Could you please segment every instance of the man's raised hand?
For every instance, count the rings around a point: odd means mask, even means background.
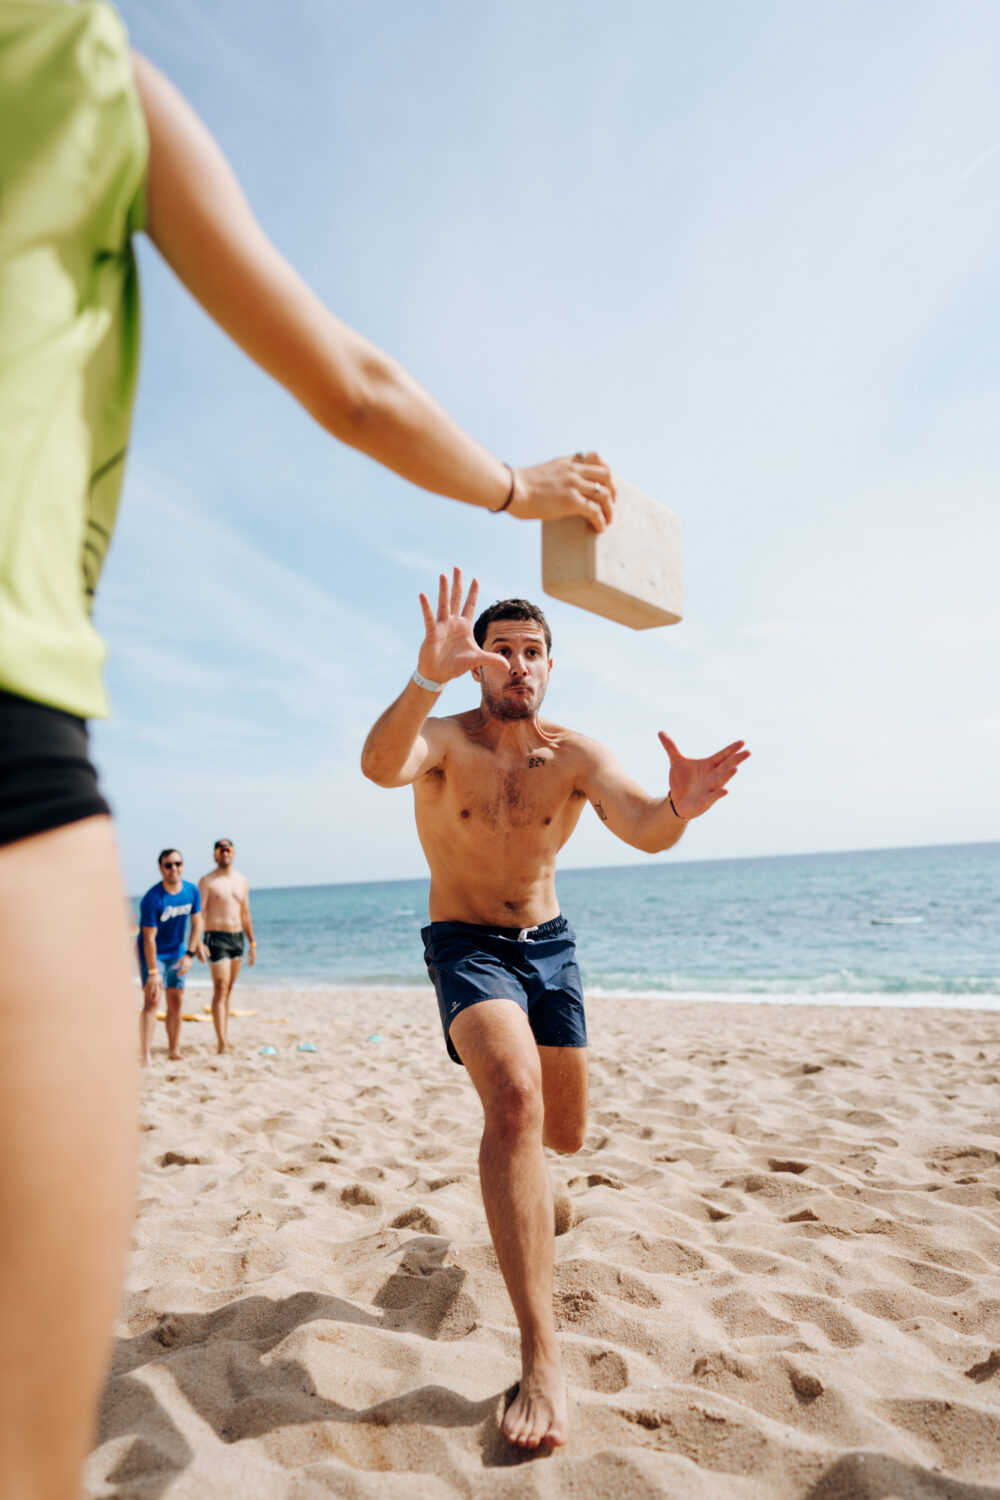
[[[683,755],[671,738],[661,731],[658,736],[670,760],[669,787],[675,811],[680,818],[687,820],[700,816],[721,798],[727,795],[726,786],[740,766],[750,755],[742,740],[733,743],[714,755],[701,759],[691,759]]]
[[[454,567],[450,592],[446,574],[440,574],[437,615],[433,613],[428,597],[423,592],[419,595],[425,623],[425,637],[420,649],[418,660],[418,672],[430,680],[441,684],[460,676],[474,667],[485,664],[499,664],[509,671],[505,657],[482,651],[474,640],[473,626],[479,589],[478,579],[473,579],[464,607],[461,602],[463,582],[461,568]]]

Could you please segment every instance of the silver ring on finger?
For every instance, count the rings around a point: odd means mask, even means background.
[[[593,485],[593,495],[596,501],[602,493],[604,488],[602,484],[595,482]]]

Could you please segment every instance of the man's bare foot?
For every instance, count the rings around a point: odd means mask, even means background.
[[[152,1059],[151,1054],[141,1055],[139,1062],[140,1068],[146,1068],[152,1065]]]
[[[178,1051],[176,1052],[171,1052],[168,1054],[169,1060],[174,1061],[178,1061],[182,1060],[182,1054]]]
[[[530,1369],[526,1370],[503,1420],[502,1431],[507,1440],[515,1447],[533,1449],[543,1445],[553,1447],[564,1445],[568,1437],[568,1406],[565,1382],[559,1364],[536,1361]]]
[[[217,1054],[222,1055],[231,1054],[233,1050],[232,1047],[227,1044],[221,1044],[217,1046]]]

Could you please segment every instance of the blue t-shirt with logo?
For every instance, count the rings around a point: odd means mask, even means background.
[[[185,947],[185,932],[189,916],[201,912],[201,900],[198,886],[183,880],[181,890],[175,893],[168,892],[160,881],[144,894],[140,906],[140,928],[156,928],[156,952],[159,959],[177,959]],[[138,942],[140,953],[142,952],[142,936],[140,931]]]

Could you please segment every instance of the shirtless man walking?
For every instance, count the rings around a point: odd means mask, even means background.
[[[234,847],[230,839],[218,839],[214,847],[215,869],[201,878],[199,885],[205,923],[204,944],[207,949],[213,985],[212,1013],[217,1039],[217,1051],[221,1054],[230,1052],[228,1029],[230,996],[242,963],[245,937],[249,947],[248,962],[252,967],[257,957],[249,901],[248,879],[233,868]]]
[[[494,604],[473,623],[479,584],[474,579],[463,609],[461,571],[455,568],[451,588],[442,574],[436,617],[425,594],[420,596],[426,630],[413,679],[370,731],[362,755],[362,772],[381,787],[413,786],[418,834],[431,871],[430,925],[423,930],[426,962],[436,990],[449,1054],[465,1066],[484,1106],[480,1177],[489,1228],[521,1332],[522,1377],[502,1426],[508,1441],[524,1449],[564,1444],[568,1434],[567,1396],[555,1334],[552,1294],[555,1215],[543,1147],[570,1154],[583,1145],[587,1104],[587,1038],[573,932],[559,910],[555,887],[555,862],[588,801],[615,835],[650,854],[674,846],[688,823],[726,795],[726,785],[749,754],[740,740],[704,760],[689,759],[661,732],[670,765],[668,794],[652,797],[628,777],[612,753],[597,742],[539,716],[552,668],[550,630],[540,609],[520,599]],[[482,692],[479,707],[444,718],[428,718],[445,683],[470,671]]]

